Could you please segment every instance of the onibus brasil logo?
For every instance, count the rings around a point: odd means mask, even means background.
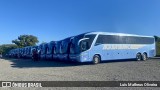
[[[2,82],[2,87],[5,87],[3,88],[8,87],[42,87],[42,84],[41,83],[37,83],[33,82],[35,83],[31,82]]]

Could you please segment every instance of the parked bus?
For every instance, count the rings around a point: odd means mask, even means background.
[[[22,58],[22,56],[23,48],[19,48],[19,51],[18,58]]]
[[[47,43],[43,43],[45,44],[42,44],[41,52],[40,59],[44,60],[45,58],[46,60],[46,55],[48,46]]]
[[[27,46],[26,58],[29,58],[27,59],[32,58],[32,51],[31,53],[32,46]]]
[[[11,58],[16,58],[17,54],[17,49],[12,49],[9,53],[11,54],[9,54]]]
[[[25,47],[24,48],[23,58],[27,58],[27,53],[28,49],[29,48]]]
[[[71,43],[69,56],[70,60],[74,61],[83,62],[93,62],[94,64],[98,63],[102,61],[111,60],[129,59],[146,60],[150,57],[154,57],[156,55],[155,44],[155,40],[153,36],[134,35],[132,34],[115,33],[99,32],[89,32],[91,33],[86,33],[78,35],[74,37]]]
[[[38,46],[32,46],[31,50],[32,60],[37,61],[39,59],[38,56]]]
[[[70,38],[67,38],[61,41],[60,50],[59,59],[62,60],[69,60],[69,56],[70,50],[71,41],[73,37],[68,37]]]
[[[14,58],[18,58],[19,52],[19,48],[15,48],[17,49],[14,49],[14,53],[13,56]]]
[[[22,58],[25,58],[26,49],[27,48],[23,47],[22,54]]]
[[[61,41],[57,41],[56,40],[54,49],[53,58],[55,60],[59,60],[60,58],[60,49]]]
[[[50,41],[52,42],[48,43],[48,45],[46,57],[47,60],[52,60],[53,58],[53,53],[54,55],[53,51],[54,53],[55,42],[54,41]]]

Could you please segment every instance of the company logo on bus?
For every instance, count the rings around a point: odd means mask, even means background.
[[[132,45],[120,44],[121,45],[117,44],[107,44],[103,46],[103,50],[107,50],[118,49],[138,49],[144,47],[146,45],[140,45],[136,44]]]

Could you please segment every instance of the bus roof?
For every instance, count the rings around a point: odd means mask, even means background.
[[[87,34],[86,32],[86,36],[88,34],[100,34],[109,35],[113,35],[126,36],[131,36],[144,37],[152,37],[154,36],[149,36],[141,35],[131,34],[123,33],[119,33],[107,32],[88,32]]]

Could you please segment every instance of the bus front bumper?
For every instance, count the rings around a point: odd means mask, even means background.
[[[69,55],[69,59],[72,61],[77,62],[89,62],[88,55],[85,55],[78,54],[74,55]]]
[[[68,61],[68,54],[60,54],[59,56],[60,60],[66,61],[67,59]]]
[[[69,57],[70,61],[77,62],[81,62],[80,57],[80,55],[69,55]]]

